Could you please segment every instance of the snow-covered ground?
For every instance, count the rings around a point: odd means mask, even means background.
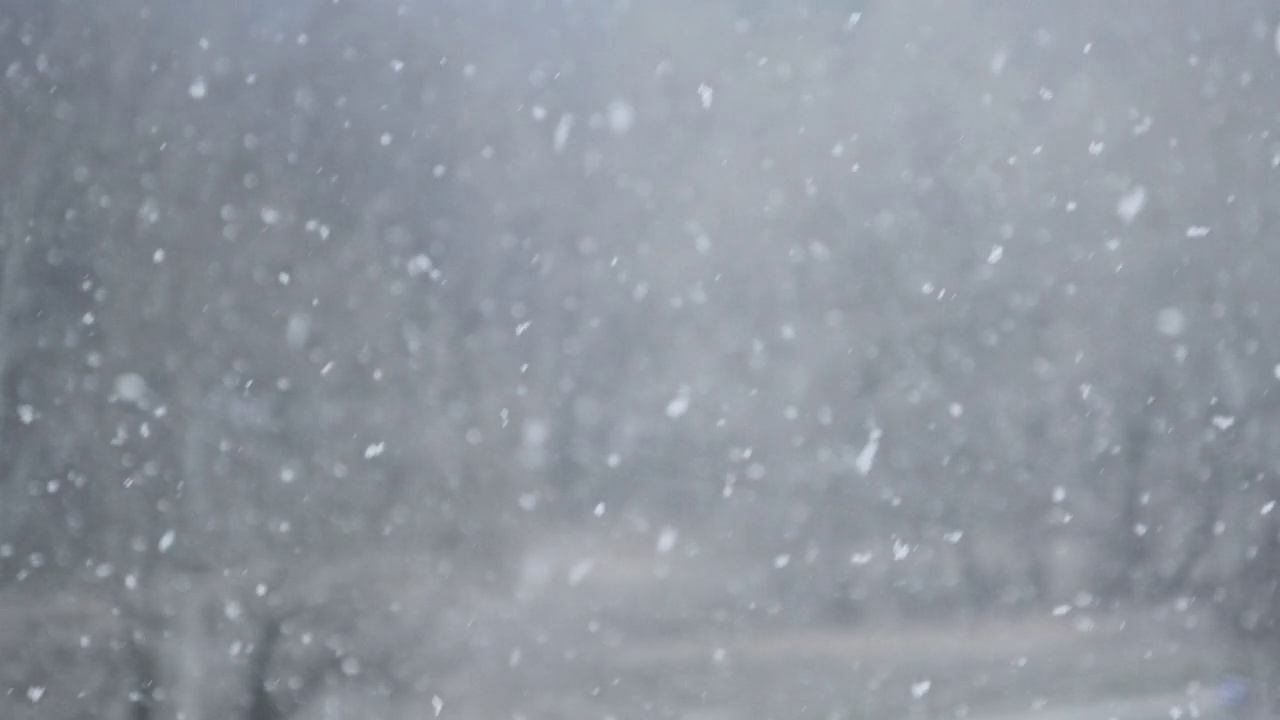
[[[713,609],[714,583],[669,589],[680,571],[659,561],[656,574],[649,560],[612,556],[605,546],[593,546],[589,570],[570,557],[556,564],[556,548],[539,548],[533,580],[515,600],[498,602],[482,614],[504,618],[484,631],[482,676],[471,674],[456,685],[459,713],[465,705],[477,717],[582,719],[647,717],[692,720],[966,718],[973,720],[1173,720],[1227,717],[1211,690],[1224,672],[1226,653],[1208,623],[1185,607],[1099,612],[1047,610],[1018,617],[906,624],[870,621],[855,625],[780,625]]]

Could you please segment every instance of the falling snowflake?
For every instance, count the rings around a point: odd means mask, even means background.
[[[574,121],[573,115],[569,114],[562,115],[556,126],[553,137],[553,148],[556,153],[562,152],[567,144]]]
[[[690,405],[689,389],[686,387],[681,387],[677,394],[667,405],[665,410],[667,417],[674,419],[678,419],[687,413]]]
[[[671,552],[674,548],[678,540],[679,534],[675,528],[669,527],[665,527],[660,533],[656,543],[656,551],[660,554],[666,554]]]
[[[609,127],[612,133],[616,135],[623,135],[630,131],[634,123],[635,112],[633,107],[625,101],[617,100],[609,104],[607,115]]]
[[[910,545],[898,539],[894,539],[893,544],[893,555],[895,561],[901,561],[907,558],[911,551]]]
[[[576,562],[569,570],[567,578],[569,585],[575,586],[581,583],[590,573],[595,565],[595,560],[588,558]]]
[[[708,110],[711,106],[713,101],[714,89],[705,84],[700,84],[697,90],[703,108]]]
[[[878,428],[874,428],[870,431],[868,440],[866,444],[858,454],[855,460],[855,468],[860,475],[865,477],[869,474],[873,467],[882,434],[882,431]]]
[[[1116,209],[1117,214],[1126,225],[1132,225],[1144,209],[1147,202],[1147,190],[1141,185],[1135,187],[1121,197],[1117,204]]]

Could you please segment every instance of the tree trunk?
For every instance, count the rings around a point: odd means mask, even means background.
[[[172,701],[173,720],[204,720],[201,680],[203,673],[203,655],[207,648],[201,620],[203,602],[188,602],[179,608],[172,627],[170,640],[172,656],[168,666],[173,674],[166,684]]]
[[[1275,720],[1278,711],[1276,693],[1280,685],[1280,657],[1275,643],[1267,639],[1247,639],[1250,675],[1248,711],[1247,717],[1253,720]]]
[[[6,427],[10,404],[8,376],[15,359],[20,350],[21,341],[14,325],[14,316],[21,302],[21,284],[26,241],[26,236],[18,231],[9,234],[5,240],[3,266],[0,270],[0,433]],[[10,441],[9,437],[0,437],[0,461],[5,459]],[[7,212],[15,212],[10,207]]]

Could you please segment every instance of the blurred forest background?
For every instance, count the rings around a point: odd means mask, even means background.
[[[1165,669],[1170,691],[1228,669],[1251,677],[1249,712],[1272,718],[1280,676],[1280,260],[1280,60],[1272,1],[628,0],[7,0],[0,5],[0,684],[4,717],[178,720],[350,717],[673,718],[964,716],[973,708],[1046,704],[1036,683],[1087,671],[1124,680],[1105,660]],[[1080,702],[1100,693],[1084,681],[1063,692]]]

